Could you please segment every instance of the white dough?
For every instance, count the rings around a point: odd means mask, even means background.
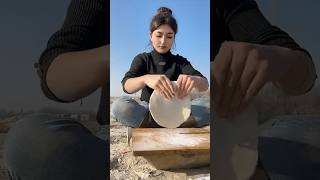
[[[184,97],[186,98],[180,99],[175,97],[171,100],[167,100],[162,97],[157,91],[153,91],[149,101],[149,109],[151,114],[153,118],[160,126],[168,128],[174,128],[178,127],[184,122],[188,119],[191,113],[191,101],[190,96]]]
[[[218,180],[248,180],[254,173],[258,158],[258,152],[257,148],[258,140],[258,133],[257,112],[254,108],[254,105],[251,105],[243,113],[231,120],[222,119],[215,116],[213,124],[213,166],[213,179]]]

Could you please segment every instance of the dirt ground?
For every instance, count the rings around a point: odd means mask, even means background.
[[[210,179],[209,176],[210,172],[209,167],[203,167],[195,169],[184,169],[172,171],[168,171],[158,170],[151,166],[143,157],[133,156],[131,149],[127,142],[127,138],[126,133],[127,129],[118,122],[111,118],[110,123],[110,141],[111,145],[110,150],[110,176],[111,180],[142,180],[146,179],[151,180],[172,180],[170,179],[179,180],[203,180]]]

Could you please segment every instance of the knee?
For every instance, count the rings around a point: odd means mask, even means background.
[[[37,145],[38,140],[37,139],[42,137],[39,133],[39,128],[42,119],[44,119],[44,115],[30,115],[25,117],[21,118],[12,126],[7,135],[4,144],[4,149],[3,153],[5,162],[9,169],[16,169],[16,166],[20,165],[24,160],[29,161],[25,159],[31,156],[24,156],[27,154],[31,155],[31,153],[38,154],[34,150],[33,146]]]
[[[10,172],[17,175],[23,179],[83,179],[88,172],[93,177],[99,176],[101,178],[92,178],[95,179],[101,179],[105,173],[105,164],[107,143],[91,134],[89,130],[79,123],[70,119],[58,119],[53,116],[45,115],[32,115],[19,120],[17,122],[8,133],[4,147],[4,160]],[[81,173],[74,174],[75,170]]]
[[[120,97],[112,103],[111,110],[111,112],[112,116],[117,117],[120,115],[118,114],[126,114],[134,111],[135,104],[137,104],[137,102],[132,98],[128,96],[122,96]]]
[[[46,121],[53,118],[54,117],[46,114],[34,114],[32,115],[28,115],[24,117],[18,119],[18,120],[11,128],[8,132],[7,136],[6,137],[5,145],[9,146],[10,147],[16,144],[20,144],[29,140],[33,136],[39,136],[42,129],[42,127],[46,125]]]
[[[191,111],[194,117],[201,119],[208,119],[209,121],[210,112],[210,108],[208,108],[204,106],[196,105],[192,105],[191,107]]]
[[[200,127],[205,126],[210,124],[210,109],[202,106],[192,105],[191,109],[192,115],[196,123],[196,127]]]
[[[68,145],[72,144],[76,145],[76,138],[69,138],[73,136],[70,134],[68,136],[58,133],[62,130],[58,128],[59,124],[55,124],[56,127],[52,125],[53,116],[41,114],[42,115],[30,115],[26,117],[19,119],[13,126],[9,131],[6,137],[4,145],[4,159],[9,169],[18,169],[23,170],[20,168],[24,167],[31,162],[35,164],[39,165],[39,168],[44,165],[48,165],[48,161],[53,158],[57,151],[62,151]],[[70,142],[66,143],[67,139]]]
[[[194,99],[193,99],[191,103],[193,104],[191,105],[195,105],[202,106],[208,108],[210,108],[210,98],[205,96],[206,97],[202,97]]]
[[[144,118],[146,114],[148,107],[147,109],[147,104],[142,103],[144,102],[139,103],[134,99],[130,97],[126,96],[122,96],[124,97],[121,97],[112,104],[111,113],[111,114],[116,120],[120,122],[124,125],[132,127],[138,127],[141,122]]]
[[[319,138],[320,140],[320,118],[316,117],[300,115],[289,115],[285,116],[280,116],[269,121],[260,133],[260,137],[273,138],[303,143],[315,146],[320,148]]]

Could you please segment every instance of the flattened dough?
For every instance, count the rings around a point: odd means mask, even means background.
[[[257,112],[254,108],[254,105],[251,105],[247,110],[237,117],[231,120],[227,120],[215,117],[213,124],[213,166],[213,179],[218,180],[247,180],[253,175],[258,159],[258,152],[257,148],[258,140],[258,132],[259,134],[257,119]]]
[[[171,100],[170,101],[163,98],[157,91],[153,91],[149,101],[149,109],[151,114],[153,118],[160,126],[168,128],[174,128],[178,127],[185,121],[189,118],[191,111],[191,100],[190,96],[184,97],[186,98],[180,99],[175,97]]]

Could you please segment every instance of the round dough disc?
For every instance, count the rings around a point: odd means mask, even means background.
[[[255,110],[253,105],[251,105],[243,112],[238,116],[231,120],[227,120],[217,117],[215,117],[213,125],[214,128],[213,133],[213,148],[214,146],[213,155],[214,159],[213,164],[214,174],[213,179],[218,180],[248,180],[253,174],[255,170],[258,159],[258,135],[259,133],[257,119],[257,111]]]
[[[153,118],[160,126],[168,128],[174,128],[178,127],[185,121],[189,118],[191,111],[191,101],[190,96],[186,96],[185,98],[181,99],[175,97],[171,100],[170,101],[163,98],[157,91],[153,91],[149,101],[149,109],[151,114]]]

